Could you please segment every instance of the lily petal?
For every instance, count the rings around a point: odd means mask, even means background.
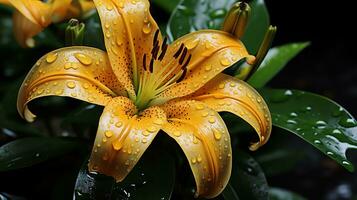
[[[182,81],[174,85],[162,93],[160,95],[156,101],[160,103],[179,97],[188,95],[194,92],[203,86],[210,80],[225,69],[231,66],[243,58],[248,57],[255,57],[250,56],[242,42],[238,41],[229,34],[225,32],[213,30],[205,30],[199,31],[184,36],[175,41],[172,48],[169,51],[163,62],[163,66],[168,65],[182,44],[188,49],[186,56],[191,54],[191,60],[187,67],[187,74]]]
[[[89,170],[99,172],[106,175],[114,177],[118,181],[122,181],[133,168],[151,143],[161,128],[164,123],[166,123],[166,116],[163,110],[158,107],[151,107],[137,114],[137,109],[131,100],[125,97],[116,97],[111,100],[105,108],[99,122],[99,126],[89,164]]]
[[[135,86],[137,90],[138,84],[139,74],[142,70],[143,56],[145,53],[150,55],[153,45],[153,41],[156,30],[159,30],[158,26],[152,17],[149,11],[150,4],[149,4],[148,0],[124,0],[120,1],[110,0],[94,0],[97,9],[101,20],[106,47],[113,70],[122,84],[127,90],[130,96],[135,98]],[[157,38],[160,44],[161,38],[160,33]]]
[[[13,6],[20,12],[28,19],[33,23],[42,26],[40,27],[45,27],[49,25],[51,21],[50,17],[51,13],[51,9],[50,5],[39,0],[8,0],[12,6]]]
[[[36,35],[42,31],[45,28],[40,25],[36,23],[34,23],[24,16],[18,11],[14,11],[13,16],[13,29],[15,38],[19,45],[23,47],[27,47],[31,48],[35,46],[35,40],[32,38]]]
[[[255,129],[259,136],[259,142],[252,144],[250,148],[252,150],[256,150],[267,142],[271,134],[272,124],[271,116],[268,108],[264,100],[255,89],[250,86],[245,82],[225,74],[220,74],[213,79],[198,91],[191,95],[188,99],[194,99],[203,102],[213,109],[219,112],[224,111],[230,112],[240,117],[251,125]]]
[[[31,101],[40,97],[49,96],[63,96],[70,97],[96,104],[105,106],[112,97],[120,95],[127,95],[124,89],[117,80],[110,66],[107,54],[99,49],[87,47],[69,47],[56,50],[49,53],[40,59],[38,61],[31,70],[25,79],[19,91],[17,105],[20,115],[30,122],[34,120],[35,116],[28,109],[27,104]]]
[[[164,124],[163,130],[176,140],[183,150],[188,160],[196,182],[197,187],[196,196],[201,196],[209,198],[212,198],[220,194],[225,187],[229,180],[231,172],[231,168],[232,162],[230,137],[226,126],[217,112],[208,107],[203,103],[196,101],[185,100],[175,102],[172,101],[165,104],[162,107],[166,112],[168,123]]]
[[[70,13],[71,3],[72,5],[72,0],[54,0],[49,2],[51,7],[51,16],[52,22],[56,23],[65,19],[71,18],[71,17],[80,14],[78,13],[79,9],[76,14]]]
[[[9,1],[10,0],[0,0],[0,4],[11,5]]]

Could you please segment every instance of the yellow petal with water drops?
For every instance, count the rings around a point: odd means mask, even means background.
[[[51,22],[51,7],[50,5],[39,0],[8,0],[10,4],[16,8],[20,13],[33,23],[38,25],[44,28],[44,27],[48,26]]]
[[[39,33],[44,29],[41,25],[37,24],[34,23],[24,16],[18,11],[14,11],[13,16],[13,29],[15,38],[19,45],[23,47],[27,47],[31,48],[35,46],[35,40],[32,38]]]
[[[272,127],[272,122],[270,112],[264,100],[256,90],[243,81],[225,74],[220,74],[209,82],[199,90],[190,96],[185,98],[194,99],[203,102],[213,109],[219,112],[224,111],[230,112],[240,117],[251,125],[255,129],[259,136],[259,142],[252,144],[250,148],[251,150],[255,150],[267,142],[270,136]]]
[[[139,75],[143,69],[143,60],[144,54],[150,56],[154,43],[161,44],[161,38],[160,34],[155,34],[158,29],[158,26],[151,16],[149,9],[150,5],[148,0],[123,0],[119,1],[113,0],[94,0],[97,9],[100,17],[105,41],[105,45],[114,71],[120,81],[128,91],[129,95],[135,98],[135,89],[137,89],[140,76]],[[150,61],[150,57],[148,57],[148,61]]]
[[[231,174],[232,156],[230,137],[226,126],[218,113],[201,102],[189,100],[182,101],[165,103],[162,107],[166,113],[168,122],[163,126],[163,130],[171,136],[180,146],[183,150],[188,160],[196,182],[197,187],[196,196],[200,196],[208,198],[212,198],[217,196],[223,191],[229,180]]]
[[[107,54],[101,50],[95,48],[85,47],[68,47],[53,51],[39,59],[28,74],[23,83],[19,91],[17,105],[20,115],[29,121],[33,121],[35,117],[28,109],[27,104],[31,101],[40,97],[51,96],[61,96],[70,97],[96,104],[101,105],[106,105],[111,98],[120,95],[126,95],[125,89],[120,84],[117,80],[110,66]]]
[[[243,58],[250,57],[243,43],[235,39],[229,34],[225,32],[212,30],[204,30],[202,31],[198,31],[184,36],[180,38],[172,45],[163,61],[162,65],[170,68],[174,59],[185,62],[190,58],[190,60],[187,66],[187,73],[182,77],[182,81],[179,82],[160,94],[156,102],[161,103],[171,99],[184,96],[192,93],[200,88],[213,78],[224,70]],[[185,47],[182,51],[182,46]]]
[[[166,122],[166,116],[163,110],[158,107],[151,107],[139,113],[136,107],[132,101],[125,97],[117,97],[112,99],[105,108],[99,122],[99,126],[89,163],[89,170],[101,173],[113,177],[118,181],[122,181],[133,168],[139,160],[145,151],[149,146],[159,131]]]

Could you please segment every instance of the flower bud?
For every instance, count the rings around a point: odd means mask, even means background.
[[[80,22],[76,19],[71,19],[68,23],[68,25],[65,32],[65,38],[66,46],[71,46],[82,45],[83,43],[84,34],[85,30],[85,24],[83,23],[78,23]]]
[[[248,22],[248,21],[250,14],[251,9],[249,5],[247,3],[243,2],[239,2],[234,4],[228,13],[223,24],[222,30],[226,32],[230,33],[239,39],[244,35]]]

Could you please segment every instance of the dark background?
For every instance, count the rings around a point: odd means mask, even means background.
[[[271,23],[278,26],[278,31],[274,45],[279,45],[290,42],[301,41],[311,41],[311,46],[305,50],[296,58],[277,76],[273,80],[270,84],[270,86],[281,88],[289,88],[300,89],[313,92],[327,96],[341,104],[356,117],[357,115],[357,83],[356,79],[357,75],[356,52],[357,38],[355,8],[351,1],[299,1],[265,0],[271,16]],[[285,187],[302,194],[309,199],[352,199],[357,192],[357,177],[356,173],[350,173],[334,165],[334,162],[322,155],[316,155],[320,153],[313,149],[296,137],[290,137],[289,142],[295,143],[297,151],[304,151],[308,153],[310,158],[302,162],[294,172],[275,177],[268,179],[269,184],[275,186]],[[350,151],[348,156],[353,160],[353,164],[357,164],[356,151]],[[311,164],[311,158],[319,160],[319,164]]]
[[[271,16],[271,22],[279,27],[275,42],[276,45],[294,41],[311,41],[311,46],[305,50],[295,59],[271,82],[271,86],[301,89],[314,92],[328,96],[340,103],[355,116],[357,115],[357,84],[356,79],[357,75],[356,56],[357,33],[356,28],[357,22],[357,17],[353,16],[356,11],[351,1],[301,1],[265,0]]]

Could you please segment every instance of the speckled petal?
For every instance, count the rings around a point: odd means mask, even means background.
[[[182,101],[165,103],[162,107],[166,112],[168,123],[163,126],[163,130],[171,136],[182,148],[188,160],[196,182],[197,187],[196,196],[200,196],[208,198],[213,198],[220,194],[227,184],[230,178],[232,161],[230,137],[226,126],[217,112],[208,107],[203,103],[196,101],[186,100]]]
[[[122,0],[118,1],[114,0],[94,0],[97,9],[101,20],[103,32],[104,34],[105,44],[113,69],[119,80],[127,90],[130,96],[135,98],[135,87],[138,87],[139,74],[142,70],[143,56],[145,53],[149,56],[151,52],[153,44],[153,38],[158,27],[156,23],[152,18],[149,9],[150,5],[148,0]],[[158,41],[161,41],[161,37],[159,33]]]
[[[192,56],[191,60],[187,68],[188,69],[187,74],[183,80],[165,91],[160,95],[156,101],[160,103],[175,98],[184,96],[194,92],[200,88],[211,79],[224,70],[243,58],[248,57],[255,58],[250,56],[242,42],[237,40],[227,33],[221,31],[209,30],[205,30],[199,31],[184,36],[174,42],[163,62],[163,66],[169,63],[175,53],[182,43],[187,47],[188,51],[187,55],[191,54]]]
[[[149,146],[161,128],[166,122],[166,116],[163,110],[158,107],[151,107],[137,114],[137,109],[131,100],[125,97],[116,97],[109,102],[109,103],[105,108],[100,120],[95,142],[90,159],[89,166],[89,170],[101,173],[115,178],[118,182],[123,180],[136,164]]]
[[[17,105],[20,115],[29,121],[33,121],[35,117],[28,109],[27,104],[31,101],[40,97],[49,96],[63,96],[70,97],[96,104],[105,106],[112,97],[120,95],[126,95],[125,89],[118,82],[110,66],[108,58],[106,53],[98,49],[87,47],[69,47],[56,50],[49,53],[37,61],[25,79],[19,91]]]
[[[199,90],[187,98],[198,100],[203,102],[213,109],[219,112],[224,111],[230,112],[240,117],[251,125],[255,129],[259,136],[259,142],[252,144],[250,148],[252,150],[256,150],[267,142],[271,134],[272,124],[271,116],[268,108],[264,100],[255,89],[250,86],[245,82],[233,77],[221,73]]]

